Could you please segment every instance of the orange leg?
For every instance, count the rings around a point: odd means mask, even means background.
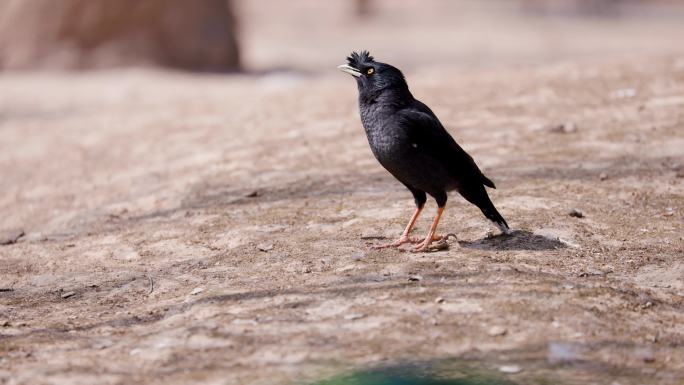
[[[435,233],[440,220],[442,214],[445,208],[439,206],[435,217],[428,233],[424,240],[415,246],[412,250],[414,252],[418,252],[427,251],[433,241],[442,239],[444,237],[439,237],[435,236]]]
[[[415,241],[410,238],[409,234],[419,216],[422,211],[422,207],[418,207],[415,211],[400,238],[392,243],[375,246],[372,247],[375,249],[380,249],[392,247],[397,247],[403,244],[408,243],[415,243]]]

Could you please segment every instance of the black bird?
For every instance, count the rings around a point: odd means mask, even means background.
[[[405,243],[418,243],[412,250],[417,251],[427,251],[432,242],[443,238],[434,234],[446,204],[448,191],[456,190],[468,201],[473,204],[504,233],[509,233],[509,227],[490,200],[485,187],[495,188],[495,184],[482,173],[470,155],[461,148],[446,130],[429,107],[413,97],[400,70],[388,64],[375,61],[366,50],[360,53],[353,52],[347,59],[348,64],[340,65],[339,69],[355,77],[358,86],[360,115],[372,152],[381,165],[410,190],[414,197],[417,208],[400,238],[394,242],[376,248],[397,247]],[[426,192],[436,200],[438,207],[437,213],[426,237],[421,242],[410,239],[409,234],[427,199]]]

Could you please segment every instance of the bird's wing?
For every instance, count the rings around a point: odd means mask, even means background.
[[[419,102],[418,108],[405,109],[398,112],[399,125],[405,132],[407,136],[416,149],[426,155],[434,158],[441,163],[451,172],[452,176],[462,183],[477,182],[495,189],[495,184],[482,173],[470,155],[463,150],[446,130],[438,119],[427,106]]]

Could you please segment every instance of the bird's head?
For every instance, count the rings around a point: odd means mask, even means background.
[[[347,58],[348,63],[338,66],[338,69],[351,75],[356,79],[360,94],[368,96],[377,96],[386,91],[408,92],[408,87],[404,77],[400,70],[388,64],[375,61],[368,51],[363,51],[359,53],[353,52]]]

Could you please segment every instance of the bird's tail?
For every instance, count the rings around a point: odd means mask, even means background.
[[[499,228],[502,233],[506,234],[510,234],[510,229],[506,221],[492,203],[484,187],[481,186],[474,191],[462,191],[461,194],[470,202],[477,206],[481,210],[485,217],[491,221]]]
[[[510,229],[507,223],[500,213],[496,209],[488,198],[488,205],[483,205],[479,207],[486,218],[490,220],[499,228],[502,233],[506,234],[510,234]]]

